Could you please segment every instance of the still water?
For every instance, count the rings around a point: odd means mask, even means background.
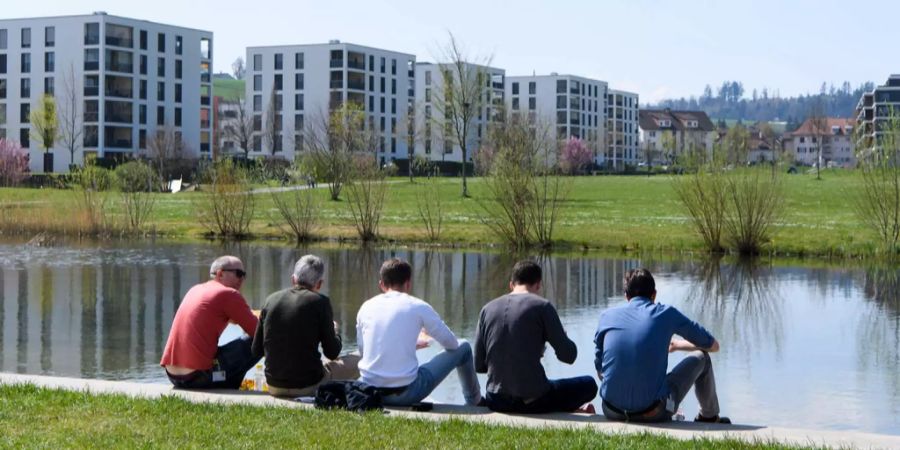
[[[621,275],[631,267],[646,266],[656,275],[660,302],[673,305],[708,328],[723,345],[714,362],[722,411],[740,423],[807,428],[851,429],[900,435],[900,271],[883,267],[866,269],[778,267],[762,262],[748,264],[713,260],[673,261],[571,257],[544,257],[545,295],[553,301],[571,338],[578,344],[579,354],[574,365],[558,363],[550,348],[543,359],[550,378],[594,374],[592,337],[600,311],[623,302]],[[513,257],[503,254],[401,250],[370,250],[323,248],[301,249],[259,245],[152,244],[74,244],[41,249],[8,242],[0,245],[0,371],[163,383],[167,382],[158,364],[179,299],[192,285],[207,280],[209,263],[218,255],[229,253],[241,257],[249,274],[241,291],[254,308],[260,308],[267,294],[287,286],[294,261],[304,253],[315,253],[326,259],[326,276],[323,291],[330,296],[348,351],[355,347],[355,314],[363,301],[377,293],[377,271],[382,260],[393,255],[408,259],[414,266],[413,294],[429,301],[458,336],[472,340],[480,307],[505,291]],[[431,396],[438,401],[463,403],[454,373]],[[682,408],[689,417],[697,413],[696,403],[691,393]],[[421,350],[420,359],[427,360],[437,349]],[[679,361],[679,354],[672,354],[670,366]]]

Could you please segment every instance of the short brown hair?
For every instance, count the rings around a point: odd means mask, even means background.
[[[409,263],[402,259],[398,258],[392,258],[385,261],[382,265],[380,271],[380,278],[383,284],[387,287],[396,287],[402,285],[411,279],[412,273],[412,269]]]
[[[513,269],[511,277],[511,282],[515,285],[534,285],[534,284],[542,281],[542,269],[534,260],[523,260],[516,263]]]
[[[624,285],[627,298],[642,297],[650,298],[655,292],[655,281],[651,273],[646,268],[638,268],[627,271],[624,276]]]

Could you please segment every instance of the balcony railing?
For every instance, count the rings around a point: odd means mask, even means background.
[[[330,62],[330,67],[333,68],[340,68],[344,67],[343,59],[331,59]]]
[[[363,60],[348,60],[348,64],[347,67],[350,68],[354,69],[365,70],[365,61]],[[334,66],[332,65],[332,67],[336,67]],[[342,66],[337,66],[340,67]]]
[[[331,80],[330,83],[330,88],[335,89],[342,89],[343,87],[343,80]]]

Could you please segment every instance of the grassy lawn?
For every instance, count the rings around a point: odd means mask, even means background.
[[[244,98],[245,92],[245,82],[242,80],[218,79],[213,79],[213,86],[214,94],[221,97],[227,101],[236,101]]]
[[[0,386],[0,447],[9,448],[224,448],[542,448],[689,448],[694,449],[791,448],[772,443],[749,444],[733,440],[700,440],[684,441],[648,434],[624,435],[607,435],[584,429],[528,429],[471,423],[459,420],[431,421],[386,417],[377,413],[362,415],[345,412],[329,412],[288,408],[211,404],[196,404],[170,397],[157,400],[133,399],[118,395],[99,395],[42,389],[31,386]]]
[[[671,176],[596,176],[573,178],[571,197],[563,206],[556,236],[562,250],[597,249],[607,251],[656,251],[669,252],[702,251],[702,244],[691,228],[686,215],[674,193]],[[856,217],[853,209],[860,186],[859,174],[847,171],[829,170],[823,172],[822,181],[807,173],[785,176],[786,207],[774,230],[767,252],[776,255],[846,257],[871,254],[874,247],[874,236]],[[474,246],[503,242],[480,222],[485,198],[482,181],[476,178],[469,181],[472,198],[464,199],[460,196],[460,179],[444,178],[439,180],[445,229],[440,239],[442,244]],[[418,216],[417,203],[423,188],[421,180],[411,184],[406,178],[394,178],[391,183],[380,231],[382,238],[390,242],[417,243],[427,242],[427,236]],[[30,212],[38,221],[71,223],[76,194],[72,191],[45,189],[7,189],[0,189],[0,204],[10,205],[4,215],[12,217]],[[205,231],[198,221],[196,203],[203,195],[196,191],[176,194],[155,194],[157,202],[149,225],[159,233],[175,237],[200,238]],[[315,191],[320,200],[320,226],[316,235],[328,239],[342,238],[355,239],[355,232],[347,201],[328,201],[327,189],[321,188]],[[285,238],[270,193],[257,194],[257,203],[251,229],[256,238]],[[117,194],[107,193],[113,216],[122,217]],[[39,223],[29,228],[29,232],[42,229]],[[48,223],[47,228],[56,229]]]

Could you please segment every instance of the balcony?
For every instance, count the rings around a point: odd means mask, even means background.
[[[343,68],[344,64],[343,59],[331,59],[330,62],[330,67],[333,68]]]

